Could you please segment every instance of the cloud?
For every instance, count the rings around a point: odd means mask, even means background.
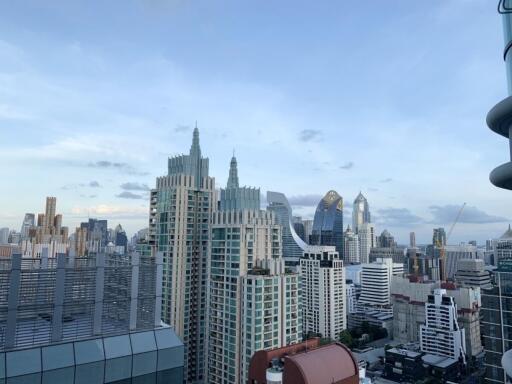
[[[368,191],[372,192],[376,192],[380,190],[377,188],[370,187],[369,189],[368,187]]]
[[[307,142],[320,139],[321,137],[322,132],[320,130],[306,129],[301,131],[299,137],[300,141]]]
[[[288,199],[291,206],[300,207],[309,207],[318,205],[318,204],[323,197],[323,196],[315,194],[309,194],[305,195],[300,195],[290,196]]]
[[[382,183],[389,183],[393,181],[393,179],[391,178],[386,178],[380,181]]]
[[[338,168],[345,170],[349,170],[353,168],[355,164],[351,161],[348,162]]]
[[[119,198],[130,199],[141,199],[145,198],[141,195],[136,194],[128,191],[125,191],[115,196]]]
[[[466,206],[461,214],[459,221],[461,223],[480,224],[484,224],[508,222],[510,220],[504,217],[490,215],[474,206]],[[456,218],[462,206],[454,205],[448,205],[440,206],[434,205],[429,207],[430,211],[434,218],[428,223],[443,224],[452,224]]]
[[[81,196],[80,194],[80,197],[85,198],[89,198],[93,199],[91,198],[95,198],[98,196],[93,194],[91,195],[86,195],[82,194]]]
[[[101,186],[98,181],[93,180],[88,183],[68,184],[61,187],[62,190],[70,190],[88,187],[93,188],[101,188]]]
[[[145,184],[143,184],[135,182],[127,182],[120,185],[121,188],[126,191],[148,191],[151,189]]]
[[[381,224],[398,227],[416,225],[424,223],[425,221],[424,219],[412,213],[409,209],[403,208],[386,208],[377,210],[378,215],[376,220]]]
[[[144,176],[150,174],[147,172],[141,172],[137,170],[130,165],[126,163],[120,162],[113,162],[104,160],[100,160],[102,161],[91,162],[86,165],[92,168],[111,169],[116,170],[127,173],[131,175],[139,175]]]
[[[191,126],[187,125],[183,125],[179,124],[174,128],[174,132],[178,133],[189,132],[191,130]]]
[[[76,206],[71,209],[71,216],[80,217],[87,217],[91,215],[95,216],[111,218],[138,219],[143,219],[148,217],[148,208],[144,206],[138,207],[128,206],[121,206],[104,204],[100,204],[95,206],[83,207]]]

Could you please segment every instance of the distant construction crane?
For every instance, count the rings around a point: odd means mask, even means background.
[[[445,254],[445,244],[441,243],[438,238],[435,245],[439,248],[440,260],[440,281],[447,281],[446,265]],[[466,203],[464,202],[458,213],[447,234],[446,239],[447,244],[455,226],[458,222],[465,207]]]

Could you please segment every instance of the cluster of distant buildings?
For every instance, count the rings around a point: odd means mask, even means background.
[[[267,192],[267,207],[261,208],[259,188],[240,186],[236,157],[231,160],[227,185],[217,191],[214,179],[208,175],[209,161],[201,155],[197,128],[189,154],[168,159],[168,175],[156,179],[156,187],[150,192],[149,227],[136,233],[130,244],[121,225],[109,230],[106,220],[88,219],[70,235],[56,211],[56,198],[48,197],[44,214],[26,214],[20,233],[1,231],[0,266],[14,283],[18,272],[46,277],[23,280],[19,284],[48,284],[54,291],[50,304],[45,297],[36,295],[21,325],[7,312],[3,332],[8,336],[0,353],[30,347],[42,353],[46,345],[77,342],[96,337],[115,337],[143,330],[153,332],[168,324],[177,337],[170,345],[176,347],[172,373],[187,383],[321,383],[322,377],[338,378],[337,383],[378,383],[382,380],[412,382],[426,377],[443,383],[485,378],[488,383],[506,383],[500,360],[508,344],[508,319],[510,263],[512,259],[512,230],[479,248],[475,242],[447,246],[444,228],[434,228],[432,245],[418,246],[412,232],[409,246],[400,246],[387,229],[377,235],[367,200],[360,192],[354,202],[351,225],[343,226],[343,197],[331,190],[319,201],[313,221],[296,218],[284,193]],[[370,327],[380,330],[387,348],[367,346],[368,335],[363,332]],[[344,335],[362,335],[354,351],[336,342]],[[40,341],[21,344],[16,340],[36,338],[36,334],[18,335],[19,330],[38,326]],[[21,311],[24,299],[11,286],[6,295]],[[90,277],[77,288],[69,276],[77,279],[81,272]],[[53,276],[43,274],[48,269],[57,271]],[[105,368],[102,380],[106,382],[109,369]],[[323,369],[316,368],[321,360]],[[41,283],[46,278],[52,283]]]
[[[51,258],[61,253],[70,253],[80,257],[86,256],[89,252],[94,253],[103,252],[121,254],[125,254],[128,250],[129,243],[126,233],[119,223],[115,229],[108,228],[108,221],[89,218],[87,222],[82,222],[70,236],[68,227],[62,225],[62,215],[56,213],[57,201],[55,197],[46,197],[45,212],[37,215],[37,221],[34,213],[25,213],[20,232],[4,228],[0,229],[0,257],[10,256],[14,251],[20,251],[24,258],[40,258],[44,250]]]

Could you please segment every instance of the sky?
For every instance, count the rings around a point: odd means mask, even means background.
[[[449,241],[453,243],[497,237],[503,233],[512,219],[512,193],[493,187],[487,178],[491,169],[509,160],[508,141],[488,130],[484,118],[491,107],[507,96],[501,20],[491,0],[369,1],[187,1],[183,0],[95,1],[32,1],[0,2],[0,170],[3,182],[0,191],[0,225],[19,230],[25,212],[43,212],[45,196],[57,196],[57,211],[64,215],[63,223],[72,228],[88,217],[108,218],[111,228],[120,223],[130,233],[147,226],[149,205],[146,191],[154,186],[156,177],[166,174],[167,157],[188,152],[196,120],[200,133],[202,153],[210,159],[210,172],[220,189],[227,181],[230,157],[235,149],[241,183],[287,194],[297,215],[310,219],[321,197],[332,188],[344,197],[346,224],[351,222],[351,204],[360,190],[367,197],[378,233],[387,228],[400,243],[408,243],[409,231],[415,231],[418,243],[431,242],[432,227],[450,227],[463,203],[468,203]]]

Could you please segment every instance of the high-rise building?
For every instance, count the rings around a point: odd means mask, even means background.
[[[311,233],[309,244],[314,245],[334,246],[339,255],[343,256],[343,198],[335,191],[331,190],[325,195],[319,203],[316,210],[313,223],[312,234]]]
[[[376,261],[377,259],[390,258],[396,263],[405,263],[406,259],[406,249],[403,247],[396,246],[392,247],[377,247],[371,248],[369,256],[369,263]]]
[[[185,383],[205,382],[206,330],[207,314],[208,250],[210,239],[210,219],[216,204],[215,182],[208,174],[209,163],[207,158],[202,158],[199,140],[199,132],[196,126],[193,133],[193,140],[189,154],[168,159],[168,175],[156,178],[156,187],[150,193],[149,245],[162,252],[164,257],[162,304],[162,319],[173,327],[185,345]]]
[[[123,249],[123,253],[127,252],[128,243],[128,239],[125,231],[120,224],[117,225],[115,229],[114,234],[114,244],[116,247],[120,247]]]
[[[465,330],[459,327],[457,319],[457,306],[453,297],[448,296],[445,289],[435,289],[433,294],[429,295],[427,304],[425,302],[425,313],[426,323],[420,327],[420,343],[421,351],[426,353],[450,358],[456,361],[460,358],[464,361],[466,357]]]
[[[108,228],[108,221],[91,218],[87,222],[81,223],[81,227],[87,229],[87,235],[88,247],[93,251],[100,251],[106,247],[109,243]]]
[[[433,237],[432,244],[435,246],[445,246],[446,244],[446,234],[445,229],[441,227],[442,228],[434,228],[433,231]]]
[[[10,232],[9,228],[5,227],[6,228],[0,228],[0,244],[4,245],[9,243],[9,236]]]
[[[360,255],[360,263],[369,263],[369,256],[371,248],[375,247],[376,245],[375,228],[374,224],[370,223],[364,223],[359,225],[357,233],[359,237]]]
[[[300,342],[303,334],[301,314],[301,287],[299,274],[287,271],[282,258],[270,259],[255,262],[256,266],[242,278],[243,305],[242,316],[242,341],[241,348],[242,376],[241,384],[247,383],[251,358],[257,351],[277,348]],[[230,381],[222,381],[226,383],[233,383]]]
[[[346,311],[345,273],[343,263],[334,247],[328,246],[310,247],[305,253],[300,262],[303,299],[303,311],[304,333],[320,334],[325,338],[337,339],[341,331],[346,329]]]
[[[446,269],[445,278],[452,280],[454,277],[457,267],[458,261],[464,259],[478,259],[478,250],[476,246],[465,244],[458,245],[444,245],[444,265]],[[436,246],[428,247],[427,249],[428,253],[433,255],[436,258],[440,258],[441,254],[440,248]]]
[[[503,384],[507,383],[505,372],[502,366],[502,358],[505,351],[512,349],[512,318],[510,311],[512,300],[512,262],[509,260],[499,260],[498,269],[493,272],[492,279],[492,288],[482,290],[482,308],[481,331],[485,355],[485,366],[486,370],[484,384],[492,384],[496,383]]]
[[[347,229],[344,234],[344,248],[343,259],[346,264],[354,264],[360,262],[360,253],[359,236],[351,230],[350,226],[347,226]]]
[[[371,263],[362,264],[361,285],[361,294],[359,300],[359,304],[381,307],[388,306],[390,305],[391,285],[392,276],[400,276],[404,274],[403,264],[393,263],[392,259],[387,258],[385,259],[379,259]]]
[[[221,194],[220,210],[213,213],[211,222],[210,275],[208,330],[208,383],[246,384],[248,364],[253,353],[260,349],[266,349],[298,342],[302,334],[299,282],[299,275],[285,271],[282,255],[282,227],[277,224],[273,212],[256,209],[239,209],[230,207],[249,207],[254,198],[250,193],[243,193],[245,189],[232,184],[230,194]],[[230,179],[239,179],[231,161]],[[248,191],[258,190],[251,187]],[[230,203],[226,204],[225,199],[229,199]]]
[[[354,201],[353,205],[352,220],[352,228],[357,234],[359,231],[359,229],[362,224],[369,223],[371,222],[371,218],[368,201],[360,192]]]
[[[47,197],[46,199],[46,203],[44,219],[44,224],[45,234],[51,234],[51,232],[53,228],[55,223],[56,207],[56,197]]]
[[[245,351],[241,349],[243,338],[247,336],[243,317],[244,301],[249,298],[248,308],[252,308],[255,303],[256,296],[247,297],[243,295],[243,280],[250,270],[257,270],[256,266],[258,261],[267,260],[281,260],[281,227],[275,223],[272,212],[256,210],[246,210],[242,211],[220,211],[213,214],[212,221],[212,235],[210,251],[210,278],[208,329],[208,379],[210,383],[241,383],[242,377],[247,373],[243,371]],[[286,272],[275,270],[272,276],[278,278]],[[277,318],[275,324],[277,328],[281,327],[281,318]],[[267,298],[270,306],[274,304],[274,296]],[[263,301],[260,291],[258,297]],[[264,348],[262,343],[258,349]]]
[[[267,209],[273,212],[278,224],[282,226],[282,250],[285,261],[288,265],[298,265],[304,251],[309,246],[299,236],[296,232],[293,225],[293,217],[291,207],[284,193],[267,191],[267,201],[268,205]]]
[[[77,227],[75,233],[74,243],[75,247],[76,256],[81,257],[85,256],[86,255],[87,245],[87,228]]]
[[[157,384],[178,383],[183,382],[183,345],[171,328],[160,321],[162,256],[144,258],[136,254],[119,257],[111,257],[101,254],[78,259],[61,254],[54,258],[49,258],[45,252],[38,261],[22,259],[21,254],[13,254],[11,259],[0,263],[0,296],[4,301],[4,314],[0,320],[2,335],[0,339],[0,381],[8,383],[102,383],[145,382]]]
[[[415,232],[410,232],[410,239],[409,244],[411,248],[415,248],[416,246],[416,237]]]
[[[26,213],[24,217],[20,232],[22,240],[24,240],[28,239],[30,234],[30,230],[35,227],[35,215],[32,213]]]

